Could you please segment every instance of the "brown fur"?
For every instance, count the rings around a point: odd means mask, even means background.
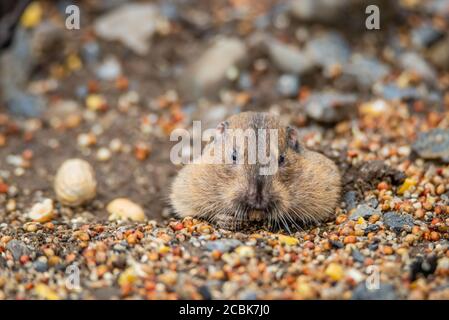
[[[173,182],[170,198],[173,208],[180,217],[191,216],[207,219],[225,228],[236,228],[244,221],[248,221],[254,212],[262,212],[262,219],[270,225],[284,226],[287,230],[289,224],[306,223],[315,223],[324,220],[332,214],[339,200],[340,194],[340,174],[335,164],[323,155],[309,150],[299,144],[299,151],[290,144],[288,129],[282,126],[277,117],[265,113],[245,112],[231,117],[227,120],[228,128],[235,129],[259,128],[278,129],[279,149],[274,151],[277,160],[279,154],[285,154],[285,160],[274,175],[257,178],[258,164],[189,164],[182,168]],[[271,204],[258,211],[254,209],[253,204],[258,205],[267,201]],[[263,199],[254,201],[255,192],[257,199]],[[256,183],[258,188],[256,193]]]

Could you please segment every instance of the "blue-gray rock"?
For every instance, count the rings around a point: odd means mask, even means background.
[[[206,249],[210,251],[217,250],[221,252],[229,252],[241,245],[242,245],[242,242],[238,240],[234,239],[221,239],[213,241],[208,241],[205,246]]]
[[[391,229],[396,232],[400,232],[404,229],[413,227],[414,223],[413,224],[413,219],[410,215],[404,214],[399,214],[395,212],[388,212],[383,215],[383,220],[386,226],[387,226]]]
[[[208,286],[207,285],[203,285],[198,288],[198,291],[205,301],[206,300],[211,300],[213,299],[212,294]]]
[[[330,70],[336,65],[344,66],[348,62],[351,55],[351,50],[345,39],[337,32],[331,32],[315,37],[307,43],[305,50],[310,59],[316,64],[322,67],[325,75],[329,74]]]
[[[89,63],[87,64],[92,64],[97,63],[100,55],[100,48],[98,42],[94,41],[89,41],[83,45],[81,52],[81,54],[85,62]]]
[[[0,268],[6,268],[7,264],[7,263],[6,259],[2,256],[0,256]]]
[[[364,231],[365,231],[365,234],[367,234],[371,232],[375,232],[380,229],[379,225],[375,224],[371,224],[367,226]]]
[[[39,272],[44,272],[48,271],[48,265],[46,261],[38,259],[33,264],[34,269]]]
[[[437,77],[437,73],[429,63],[422,57],[418,54],[414,52],[406,52],[399,57],[399,61],[400,65],[404,70],[412,72],[418,75],[423,79],[427,81],[432,82],[436,81]]]
[[[420,26],[412,30],[411,35],[412,44],[418,49],[425,49],[429,47],[439,40],[444,36],[444,32],[436,28],[430,23],[425,23]]]
[[[330,244],[335,248],[340,249],[344,247],[344,243],[340,241],[332,240],[330,240]]]
[[[353,209],[357,206],[357,192],[355,191],[349,191],[345,193],[343,198],[346,205],[346,210],[349,211]]]
[[[253,82],[251,76],[248,72],[242,72],[239,77],[238,82],[238,87],[243,90],[250,90],[253,86]]]
[[[365,219],[375,214],[381,215],[381,213],[380,211],[369,206],[365,204],[361,205],[349,216],[349,219],[353,220],[357,220],[361,217]]]
[[[150,40],[156,30],[156,21],[163,18],[160,14],[158,7],[151,3],[127,3],[103,14],[94,21],[94,29],[96,34],[103,39],[110,41],[119,41],[138,55],[144,55],[148,53],[150,48]]]
[[[251,291],[243,291],[239,296],[240,299],[245,300],[257,300],[257,292]]]
[[[268,53],[271,60],[278,69],[283,72],[295,74],[304,74],[312,70],[314,66],[312,59],[306,54],[302,51],[296,47],[290,44],[285,44],[281,42],[274,39],[266,39],[265,41],[268,48]]]
[[[87,96],[89,92],[87,86],[83,85],[81,85],[77,87],[75,91],[76,96],[80,99],[85,99]]]
[[[446,0],[434,0],[432,1],[424,2],[424,10],[427,12],[431,14],[437,14],[437,15],[449,17],[449,8],[448,1]]]
[[[368,289],[365,282],[361,282],[354,290],[352,294],[352,299],[355,300],[393,300],[398,299],[393,285],[389,284],[380,283],[379,288],[377,289]]]
[[[349,117],[349,115],[355,111],[355,107],[357,100],[357,96],[354,94],[348,94],[332,92],[324,92],[320,93],[315,93],[310,96],[305,103],[305,110],[307,115],[311,118],[317,121],[327,123],[334,123],[345,119]]]
[[[363,263],[365,260],[365,256],[358,250],[357,249],[353,249],[352,251],[352,255],[353,259],[357,262]]]
[[[377,59],[373,57],[368,57],[364,55],[356,54],[351,57],[350,62],[344,66],[342,71],[343,75],[348,75],[353,77],[360,88],[365,89],[370,89],[373,85],[375,83],[381,80],[390,73],[390,68],[388,65],[381,62]]]
[[[45,101],[43,97],[30,94],[19,89],[15,88],[16,89],[11,89],[8,93],[8,97],[5,102],[8,109],[11,113],[19,116],[30,117],[37,117],[41,115],[44,109]]]
[[[179,79],[182,93],[192,98],[197,98],[204,95],[216,95],[219,88],[229,82],[227,75],[228,71],[233,67],[238,67],[244,63],[247,57],[247,46],[243,41],[235,37],[225,37],[214,39],[209,47],[186,68]]]
[[[350,1],[336,0],[293,0],[289,2],[290,4],[290,11],[292,15],[298,19],[305,21],[312,22],[333,22],[339,19],[342,15],[346,8],[350,5]]]
[[[96,73],[97,77],[103,80],[108,80],[106,81],[114,80],[119,76],[120,76],[122,72],[122,68],[119,62],[116,58],[111,56],[107,58],[103,61],[101,65],[96,68]]]
[[[159,7],[161,15],[167,18],[172,21],[174,21],[178,20],[180,16],[176,2],[162,2]]]
[[[375,94],[382,97],[387,100],[399,100],[397,101],[406,100],[416,100],[421,98],[426,94],[421,92],[417,88],[413,87],[408,87],[402,88],[397,85],[392,83],[381,84],[379,83],[373,86],[373,90]]]
[[[439,159],[449,163],[449,129],[443,129],[437,128],[426,132],[422,132],[418,134],[417,140],[412,144],[412,150],[418,154],[421,158],[426,159]]]
[[[281,95],[285,97],[294,97],[298,95],[299,87],[299,81],[298,76],[290,74],[284,74],[279,77],[277,84],[277,90],[280,94]]]
[[[10,251],[14,259],[15,260],[19,260],[21,256],[26,255],[30,255],[32,251],[28,247],[24,242],[17,240],[12,240],[7,243],[6,248],[6,249]]]

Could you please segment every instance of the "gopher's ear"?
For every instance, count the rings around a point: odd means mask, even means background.
[[[289,126],[286,128],[287,136],[287,143],[288,147],[292,148],[294,151],[299,153],[302,151],[302,147],[298,139],[298,135],[297,130]]]
[[[226,121],[221,122],[217,127],[216,130],[218,134],[223,134],[225,130],[229,127],[229,123]]]

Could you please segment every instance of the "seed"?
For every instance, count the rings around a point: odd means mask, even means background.
[[[388,190],[389,188],[389,187],[388,183],[387,183],[383,181],[379,183],[377,187],[378,190]]]
[[[439,195],[443,194],[445,191],[445,186],[443,184],[439,184],[436,189],[436,193]]]
[[[96,155],[97,159],[97,160],[102,161],[108,161],[111,157],[111,153],[109,149],[103,147],[98,150]]]
[[[385,255],[390,255],[394,253],[392,252],[394,252],[392,247],[388,246],[385,246],[383,249],[383,251]]]
[[[426,212],[422,209],[417,209],[415,212],[414,216],[416,217],[414,218],[421,219],[424,217],[425,213]]]
[[[373,224],[379,220],[380,219],[380,215],[376,214],[372,215],[369,219],[369,221],[372,225]]]
[[[252,247],[248,246],[240,246],[235,250],[237,254],[241,257],[247,257],[249,258],[254,256],[254,251]]]
[[[346,236],[344,239],[344,244],[351,244],[356,242],[356,237],[352,235],[348,235],[350,236]]]
[[[407,191],[413,187],[417,184],[416,180],[415,180],[411,178],[406,178],[404,182],[399,188],[397,192],[400,195],[402,195]]]
[[[433,206],[432,203],[431,203],[427,201],[423,204],[424,209],[426,209],[428,211],[432,210]]]
[[[279,240],[281,244],[291,246],[297,245],[299,242],[300,241],[296,238],[288,236],[283,235],[279,235]]]
[[[137,236],[134,234],[130,234],[127,238],[128,245],[129,244],[133,245],[136,244],[138,241]]]
[[[54,216],[53,201],[50,199],[45,199],[43,202],[37,203],[32,207],[28,215],[32,220],[43,223],[52,220]]]
[[[83,241],[87,241],[90,240],[90,237],[88,233],[83,231],[78,231],[77,233],[76,231],[76,236],[79,240]]]
[[[347,216],[343,214],[342,214],[338,216],[337,216],[336,220],[336,224],[338,225],[343,223],[347,220]]]
[[[440,238],[440,234],[438,232],[434,231],[433,230],[430,234],[430,239],[433,241],[438,241]]]
[[[90,94],[86,99],[86,104],[87,108],[93,111],[97,111],[106,109],[107,105],[106,99],[101,95],[97,94]]]
[[[332,263],[330,264],[329,264],[325,271],[325,274],[335,281],[338,281],[342,279],[344,275],[344,271],[342,266],[336,263]]]
[[[38,228],[36,224],[32,223],[29,223],[24,226],[24,230],[28,232],[33,232],[37,231]]]
[[[415,237],[415,236],[411,234],[407,234],[407,235],[404,239],[404,241],[410,244],[414,242],[416,238]]]

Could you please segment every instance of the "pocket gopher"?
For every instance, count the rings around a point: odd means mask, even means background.
[[[206,145],[201,159],[196,163],[189,163],[180,170],[172,185],[170,199],[172,205],[177,215],[181,217],[189,216],[205,219],[223,228],[237,229],[252,221],[262,221],[270,227],[285,228],[289,233],[291,225],[297,227],[309,223],[316,223],[324,220],[332,214],[340,198],[340,183],[341,179],[337,166],[330,159],[319,153],[306,149],[298,140],[297,131],[290,127],[282,126],[278,117],[267,113],[244,112],[233,116],[218,125],[214,139]],[[257,145],[260,151],[262,141],[264,155],[276,162],[276,171],[262,174],[261,168],[266,168],[266,161],[262,164],[259,158],[252,162],[248,150],[255,143],[235,138],[235,133],[247,129],[253,130],[257,139]],[[209,161],[218,151],[222,152],[220,161]],[[272,130],[277,131],[277,137],[270,139]],[[277,140],[277,144],[271,142]]]

